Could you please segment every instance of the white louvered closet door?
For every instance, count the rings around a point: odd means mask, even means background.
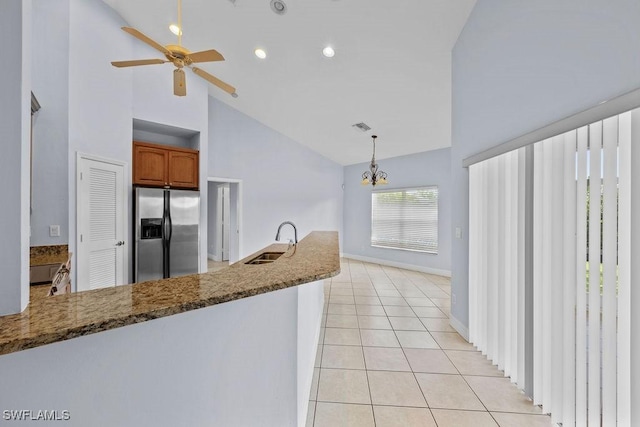
[[[82,157],[78,158],[78,203],[77,217],[78,227],[77,290],[87,290],[119,285],[125,283],[125,216],[124,165]]]

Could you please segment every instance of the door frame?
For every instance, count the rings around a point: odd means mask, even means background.
[[[212,182],[221,183],[238,184],[237,213],[237,219],[238,251],[238,259],[233,261],[236,262],[244,257],[242,233],[243,233],[243,183],[242,179],[215,177],[207,177],[207,183]],[[212,213],[207,211],[207,221]],[[231,263],[231,253],[229,257]],[[207,240],[207,249],[209,244]],[[208,197],[212,196],[207,193]],[[208,184],[207,186],[207,191],[208,192]]]
[[[230,197],[229,193],[230,189],[230,183],[216,183],[216,208],[215,227],[217,228],[222,222],[223,226],[222,230],[217,229],[216,232],[214,261],[228,261],[229,255],[229,236],[231,233],[229,215],[224,215],[231,209],[228,205]],[[227,244],[225,247],[224,242],[226,236]],[[227,253],[227,260],[225,260],[225,250]]]
[[[130,270],[129,247],[131,243],[129,240],[130,236],[129,195],[127,192],[127,188],[130,183],[130,176],[128,173],[128,163],[120,160],[98,156],[77,151],[76,154],[76,182],[75,207],[76,211],[75,224],[76,233],[75,240],[75,246],[76,254],[71,258],[76,272],[71,274],[75,280],[72,283],[72,291],[77,292],[79,279],[77,263],[80,258],[79,253],[81,233],[80,226],[80,201],[81,169],[80,165],[83,160],[88,160],[115,165],[123,168],[122,190],[123,203],[122,207],[123,225],[123,239],[125,242],[123,249],[123,256],[124,260],[123,267],[123,272],[124,284],[130,283]]]

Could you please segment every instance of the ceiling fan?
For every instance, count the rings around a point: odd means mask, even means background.
[[[122,27],[123,30],[164,54],[166,59],[151,59],[120,61],[114,61],[110,63],[116,67],[125,67],[160,64],[171,62],[176,68],[174,71],[174,95],[179,96],[186,96],[186,80],[183,68],[188,67],[197,75],[230,94],[234,97],[238,96],[234,87],[201,69],[192,65],[196,63],[220,61],[224,61],[224,57],[220,53],[213,49],[196,52],[191,52],[182,46],[181,41],[182,33],[181,4],[181,0],[178,0],[178,27],[177,31],[178,45],[168,45],[164,46],[156,42],[139,31],[130,27]]]

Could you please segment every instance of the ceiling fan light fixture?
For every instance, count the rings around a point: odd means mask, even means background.
[[[183,69],[179,68],[174,70],[174,95],[179,96],[186,96],[186,79],[185,74]]]
[[[174,35],[179,36],[177,35],[182,35],[182,32],[180,28],[177,24],[171,24],[169,25],[169,29]]]
[[[121,27],[121,29],[132,36],[163,54],[165,59],[150,59],[119,61],[112,61],[111,64],[117,68],[169,63],[173,64],[175,68],[174,73],[174,94],[177,96],[186,96],[186,78],[183,68],[189,68],[198,76],[203,79],[226,92],[232,96],[236,95],[236,89],[213,75],[193,65],[208,62],[225,61],[224,57],[217,51],[213,49],[195,52],[191,52],[182,45],[182,0],[178,0],[178,24],[171,24],[170,29],[178,36],[177,45],[172,44],[164,46],[132,27]]]
[[[265,59],[267,55],[265,50],[261,48],[256,48],[254,51],[255,56],[261,59]]]
[[[330,58],[332,58],[335,54],[335,53],[334,49],[330,46],[327,46],[323,48],[322,53],[325,57]]]

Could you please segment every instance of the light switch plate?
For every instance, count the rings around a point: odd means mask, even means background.
[[[50,229],[49,231],[50,237],[59,237],[60,235],[60,225],[50,225]]]

